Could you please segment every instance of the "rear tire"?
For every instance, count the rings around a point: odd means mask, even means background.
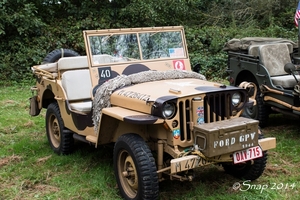
[[[56,49],[51,52],[44,58],[43,63],[44,64],[48,63],[52,63],[56,62],[61,58],[63,57],[67,57],[80,56],[78,53],[70,49]]]
[[[140,199],[147,200],[158,199],[159,188],[157,170],[154,159],[152,155],[151,151],[148,146],[140,136],[135,134],[126,134],[119,137],[115,144],[114,151],[113,162],[114,160],[114,170],[120,192],[123,197],[128,200],[136,200]]]
[[[66,155],[71,153],[73,149],[74,141],[73,137],[73,133],[67,129],[65,129],[63,121],[60,114],[59,107],[57,103],[52,103],[48,106],[46,114],[46,132],[49,143],[51,147],[54,152],[60,155],[61,154]]]

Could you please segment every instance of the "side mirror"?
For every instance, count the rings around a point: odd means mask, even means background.
[[[197,64],[193,67],[193,71],[199,73],[199,72],[201,68],[200,64],[199,63]]]
[[[287,63],[286,65],[285,63],[284,70],[285,72],[289,74],[292,74],[294,70],[295,71],[296,70],[295,65],[292,63]]]

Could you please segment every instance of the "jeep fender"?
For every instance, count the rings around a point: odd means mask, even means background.
[[[102,144],[113,142],[121,135],[125,133],[129,133],[129,132],[138,134],[145,139],[146,125],[164,124],[165,120],[164,119],[151,115],[131,110],[119,107],[109,107],[102,110],[101,118],[99,122],[99,130],[95,130],[98,137],[96,146]]]
[[[117,119],[121,121],[127,122],[135,124],[160,124],[164,122],[164,119],[151,115],[139,112],[134,111],[119,107],[111,107],[109,108],[104,108],[102,111],[102,115],[105,114],[112,117]]]

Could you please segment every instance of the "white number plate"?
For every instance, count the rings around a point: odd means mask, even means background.
[[[262,149],[258,146],[250,148],[244,150],[233,153],[234,164],[240,163],[257,158],[262,157],[263,155]]]
[[[199,162],[199,157],[195,155],[190,155],[180,158],[172,159],[171,162],[171,173],[177,173],[182,171],[186,171],[187,170],[192,169],[198,166]]]

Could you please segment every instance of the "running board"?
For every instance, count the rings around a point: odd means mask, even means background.
[[[89,135],[85,137],[77,134],[75,133],[74,132],[73,137],[74,139],[87,143],[91,144],[90,143],[96,144],[97,140],[97,138],[98,137]]]
[[[86,140],[95,144],[97,143],[97,137],[96,136],[88,135],[87,137],[86,135]]]

